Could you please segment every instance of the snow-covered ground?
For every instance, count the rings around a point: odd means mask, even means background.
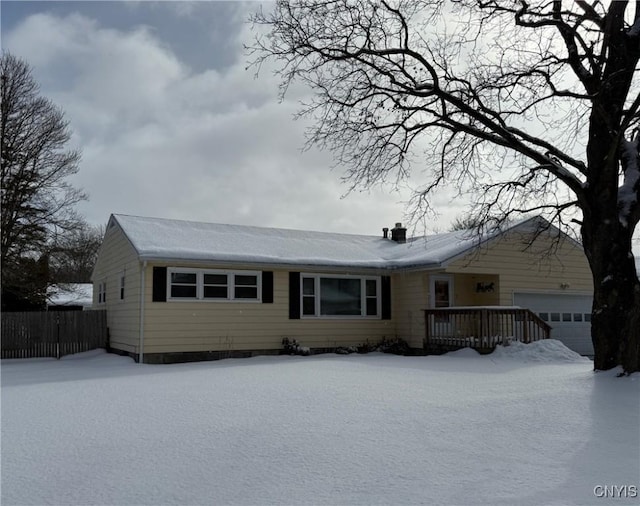
[[[615,372],[593,373],[591,362],[574,354],[554,340],[524,346],[518,343],[483,357],[468,349],[438,357],[402,357],[378,354],[341,356],[328,354],[310,357],[263,357],[177,365],[138,365],[129,359],[95,351],[61,359],[6,360],[2,362],[2,506],[32,504],[83,505],[366,504],[511,505],[638,504],[640,495],[640,375],[617,378]]]

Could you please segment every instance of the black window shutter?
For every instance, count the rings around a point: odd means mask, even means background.
[[[289,272],[289,319],[300,319],[300,272]]]
[[[273,289],[274,291],[273,282],[273,271],[262,271],[262,303],[273,303],[273,296],[274,298]]]
[[[381,318],[384,320],[391,320],[391,280],[390,276],[382,276],[381,281]]]
[[[153,267],[153,280],[152,301],[157,302],[166,302],[167,298],[167,267]]]

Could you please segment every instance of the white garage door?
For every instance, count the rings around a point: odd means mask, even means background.
[[[584,295],[525,293],[514,293],[514,304],[523,308],[527,308],[536,313],[552,327],[551,338],[561,340],[569,348],[583,355],[593,356],[593,348],[590,331],[592,297]]]

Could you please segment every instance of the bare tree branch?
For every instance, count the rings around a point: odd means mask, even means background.
[[[538,213],[563,227],[579,220],[582,243],[593,274],[595,291],[594,338],[598,352],[597,368],[609,368],[620,362],[629,370],[640,370],[640,331],[634,332],[625,312],[640,313],[639,283],[629,246],[640,217],[640,176],[637,135],[639,109],[640,3],[624,0],[611,2],[596,0],[529,2],[525,0],[413,0],[376,2],[367,0],[279,0],[270,13],[258,13],[251,19],[260,32],[249,52],[257,69],[269,60],[277,62],[282,98],[294,81],[309,86],[314,95],[299,114],[312,120],[306,143],[330,149],[353,189],[391,182],[396,186],[410,179],[419,181],[412,203],[414,215],[431,210],[430,198],[443,184],[455,187],[459,194],[475,196],[475,224],[499,224],[515,215]],[[619,327],[614,341],[604,335],[614,324]]]
[[[39,90],[26,63],[3,51],[0,63],[1,91],[0,120],[1,160],[0,174],[1,196],[1,253],[3,292],[3,308],[12,296],[9,292],[12,286],[18,290],[24,277],[24,265],[40,257],[39,265],[45,265],[49,238],[60,230],[72,231],[80,222],[73,208],[77,203],[86,198],[85,194],[71,185],[67,179],[77,172],[80,158],[79,152],[73,150],[65,151],[64,147],[70,138],[70,133],[62,112],[46,99],[38,95]]]

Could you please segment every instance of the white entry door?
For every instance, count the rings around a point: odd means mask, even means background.
[[[431,298],[430,305],[434,309],[451,307],[453,304],[453,277],[450,275],[432,275],[430,278],[430,294]]]
[[[527,308],[534,312],[544,320],[552,327],[551,338],[560,340],[569,348],[585,356],[593,356],[594,352],[591,340],[591,315],[592,297],[587,295],[569,294],[514,293],[514,304],[523,308]]]
[[[430,278],[430,307],[436,309],[447,308],[453,306],[453,277],[450,275],[432,275]],[[441,337],[449,337],[453,336],[453,324],[452,320],[448,314],[436,315],[431,322],[431,335]]]

